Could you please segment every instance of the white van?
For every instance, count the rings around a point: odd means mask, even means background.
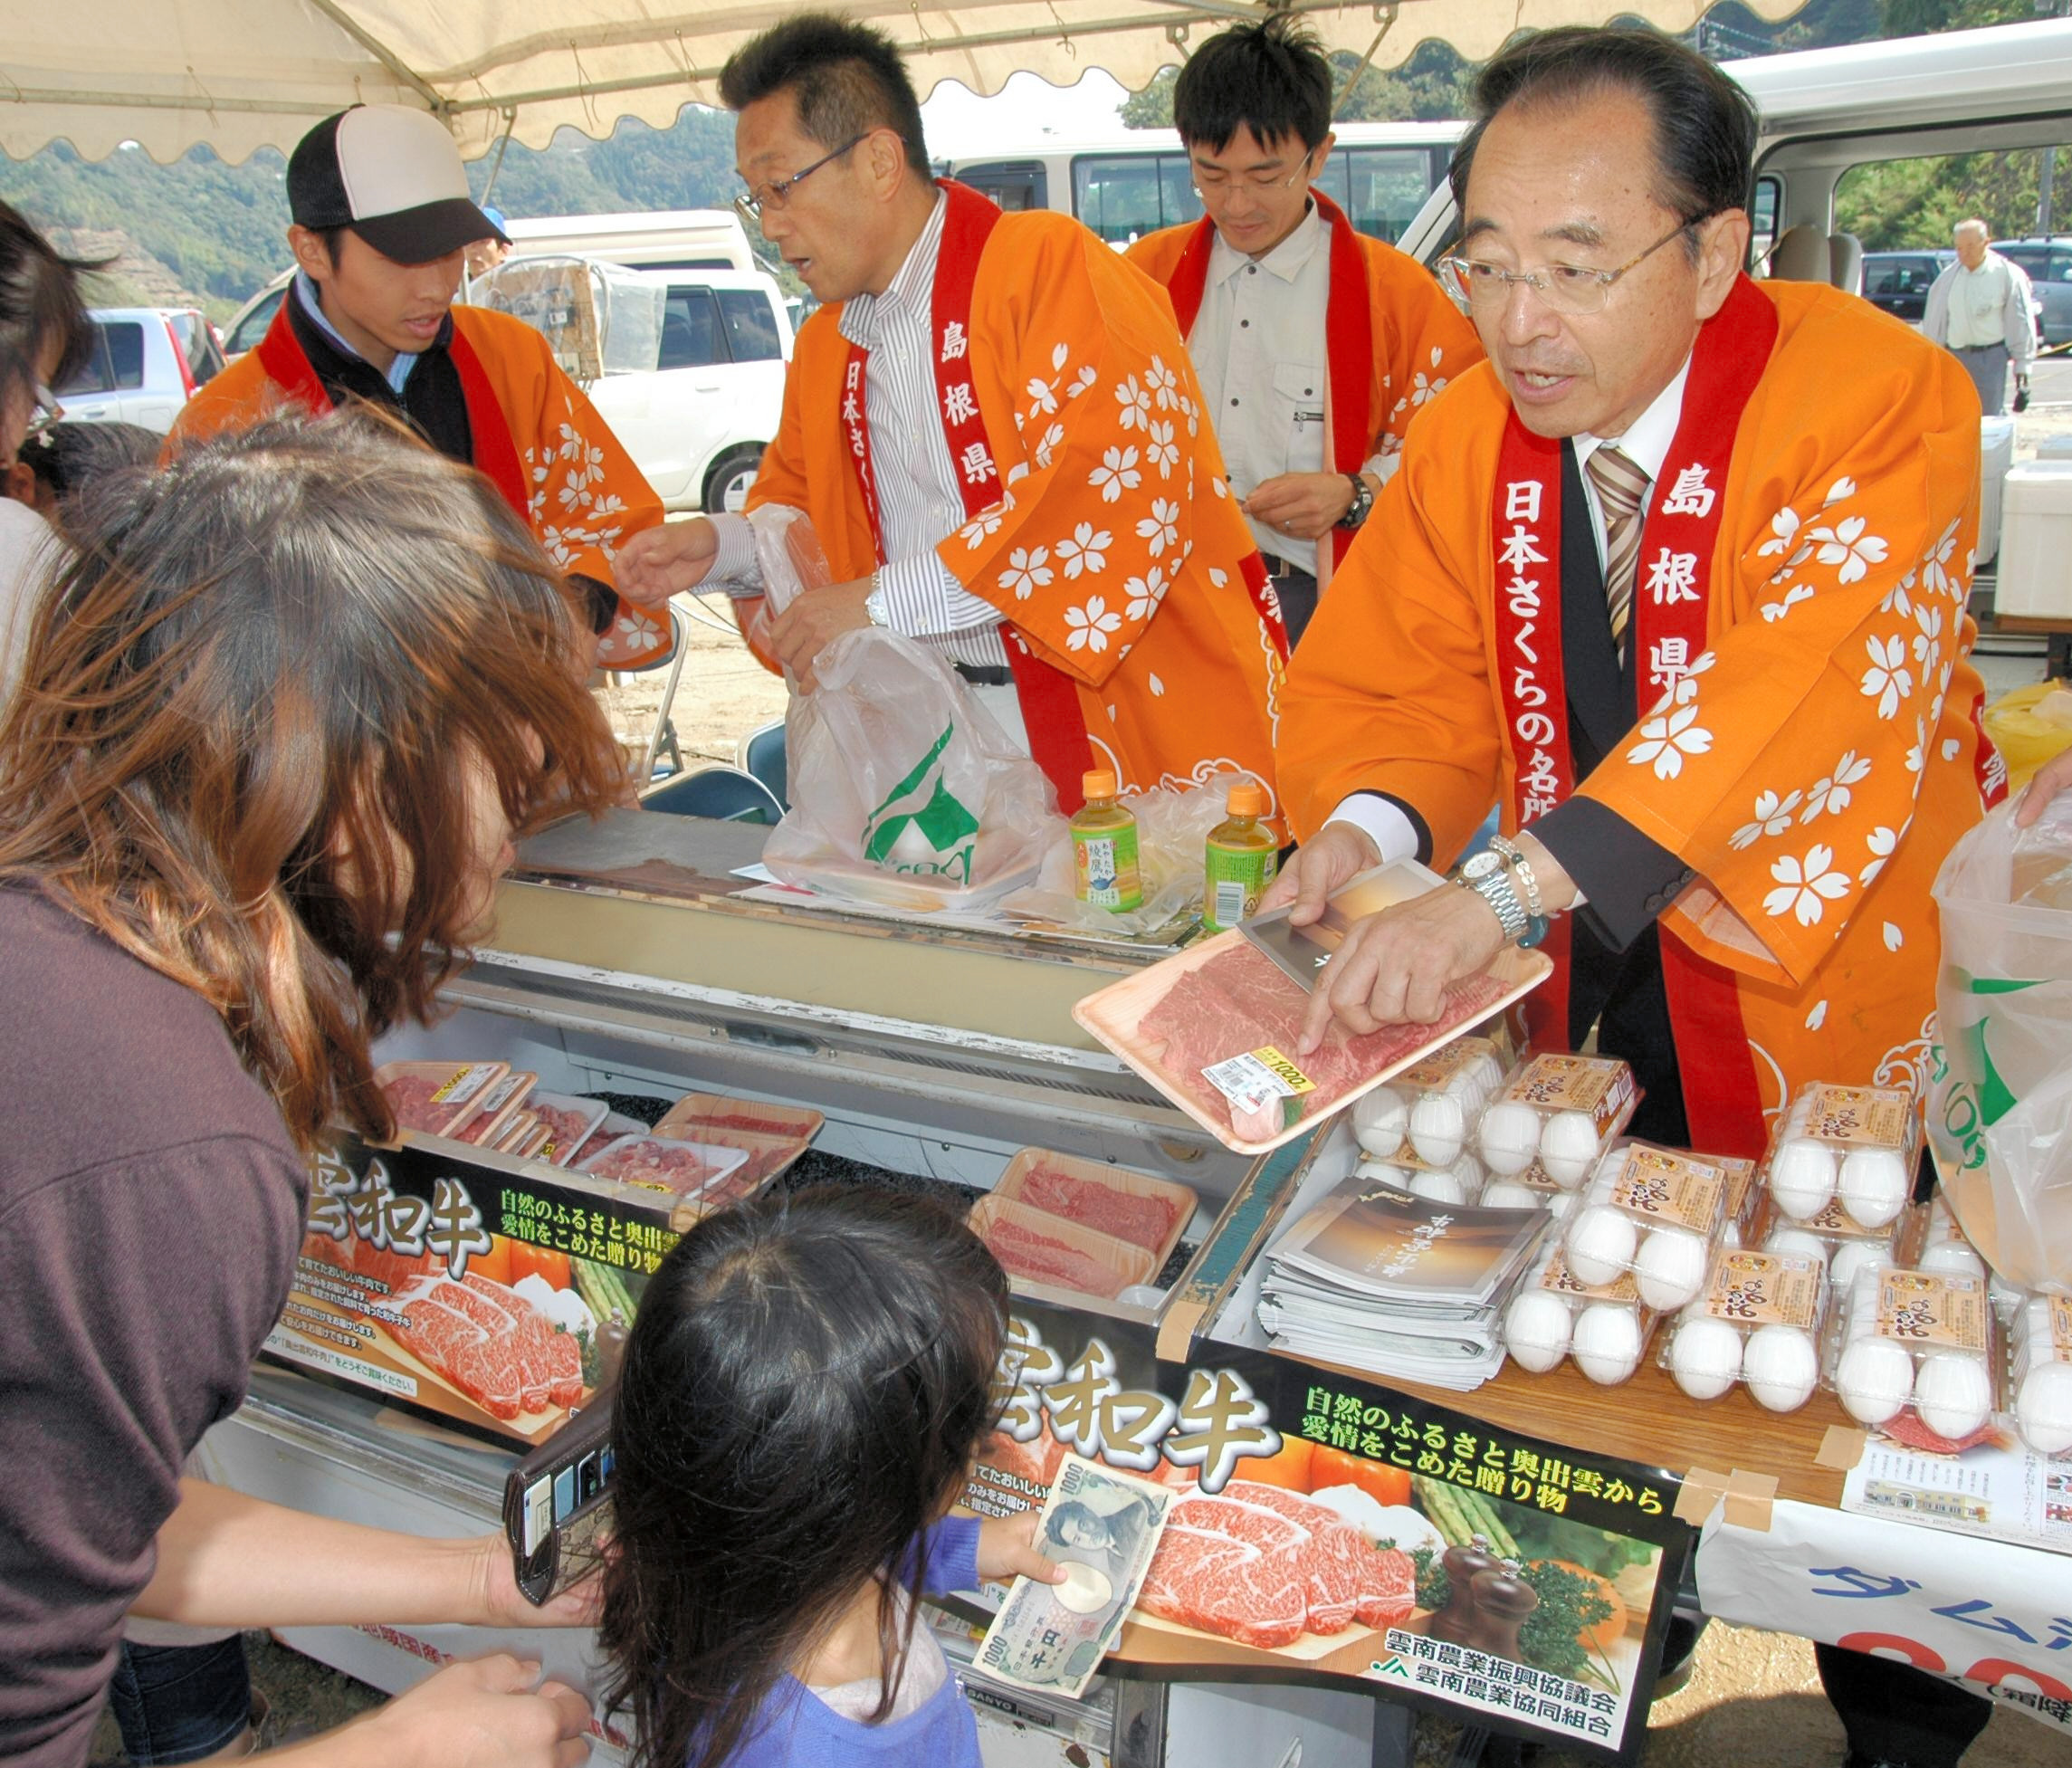
[[[669,271],[706,270],[754,271],[758,266],[740,217],[730,209],[615,213],[506,220],[504,230],[517,256],[578,255],[638,269]]]

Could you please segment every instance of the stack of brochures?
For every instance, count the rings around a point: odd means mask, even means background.
[[[1269,1247],[1257,1318],[1275,1348],[1310,1358],[1459,1391],[1470,1391],[1495,1374],[1504,1363],[1500,1315],[1552,1219],[1544,1211],[1450,1205],[1413,1196],[1375,1179],[1355,1176],[1342,1183]]]

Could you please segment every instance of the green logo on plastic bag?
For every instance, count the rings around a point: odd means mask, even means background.
[[[870,815],[864,825],[864,856],[874,865],[886,867],[894,848],[910,827],[917,830],[932,849],[932,857],[923,865],[895,864],[890,869],[950,876],[961,884],[969,884],[979,826],[978,818],[948,788],[942,777],[941,758],[954,733],[953,722],[945,729],[920,761]]]
[[[1933,1048],[1934,1079],[1938,1084],[1949,1079],[1953,1067],[1959,1075],[1942,1097],[1942,1130],[1943,1145],[1960,1151],[1962,1170],[1970,1171],[1985,1165],[1988,1156],[1984,1133],[2019,1103],[1996,1065],[1987,1037],[1991,1024],[1991,1008],[1982,1008],[1969,1023],[1943,1027],[1943,1041]],[[2003,980],[1977,977],[1953,965],[1947,970],[1944,983],[1978,999],[2007,995],[2039,986],[2039,980]]]

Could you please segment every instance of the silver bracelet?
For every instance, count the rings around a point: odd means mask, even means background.
[[[1533,918],[1541,917],[1543,913],[1542,894],[1538,882],[1530,864],[1521,849],[1513,841],[1500,835],[1491,835],[1489,847],[1498,855],[1519,880],[1527,913]]]

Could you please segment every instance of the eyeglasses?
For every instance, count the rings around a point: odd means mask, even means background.
[[[33,403],[30,419],[24,432],[24,440],[42,435],[63,418],[64,408],[55,394],[40,380],[32,382]]]
[[[1550,309],[1579,316],[1603,311],[1612,285],[1659,249],[1709,217],[1699,216],[1682,223],[1624,264],[1608,271],[1564,263],[1552,263],[1537,271],[1510,272],[1483,261],[1457,256],[1444,257],[1439,263],[1448,288],[1472,308],[1489,312],[1506,305],[1513,284],[1529,287]]]
[[[745,194],[733,198],[733,208],[745,221],[759,223],[765,209],[780,211],[788,205],[791,191],[811,174],[851,151],[865,139],[871,131],[864,131],[788,178],[767,181],[752,187]]]
[[[1192,186],[1197,196],[1206,201],[1212,195],[1220,196],[1240,186],[1264,193],[1288,188],[1305,182],[1316,152],[1313,149],[1304,155],[1293,172],[1284,177],[1270,174],[1250,176],[1234,178],[1224,173],[1205,173],[1197,167],[1192,173]]]

